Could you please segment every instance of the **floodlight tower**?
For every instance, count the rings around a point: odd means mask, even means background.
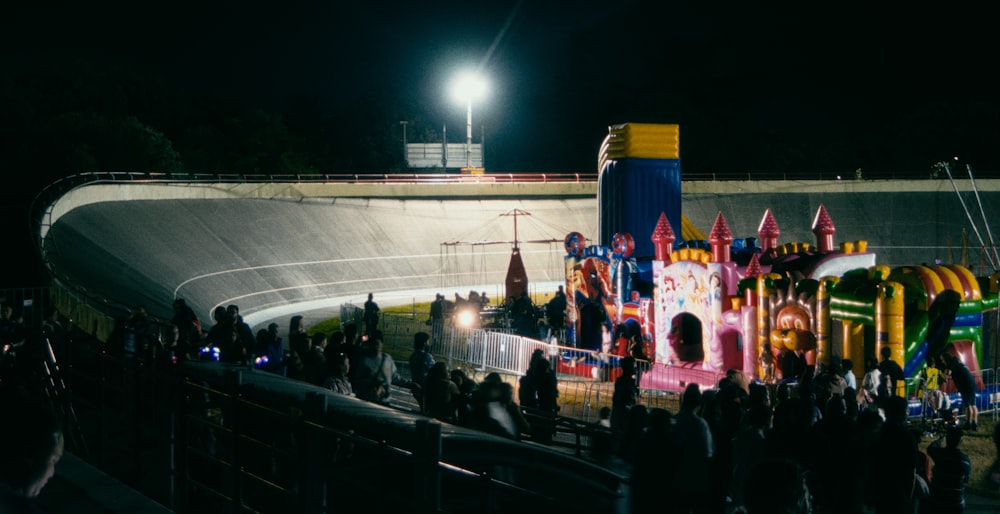
[[[471,169],[472,127],[472,106],[473,100],[477,100],[485,96],[487,85],[485,79],[476,73],[468,72],[462,72],[455,80],[453,84],[452,89],[455,98],[465,103],[467,108],[467,121],[466,156],[467,158],[466,167]]]

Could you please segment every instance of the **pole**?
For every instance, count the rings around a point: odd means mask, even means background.
[[[964,200],[952,175],[950,167],[947,162],[941,162],[936,165],[944,170],[953,186],[969,222],[982,247],[985,243],[975,223],[972,218],[968,208]],[[987,254],[988,261],[993,268],[997,270],[997,265],[992,254]]]
[[[990,261],[995,263],[1000,259],[1000,255],[996,255],[996,248],[992,233],[990,228],[989,221],[986,216],[979,193],[979,191],[975,183],[971,166],[967,164],[966,166],[971,184],[977,201],[981,216],[982,216],[985,226],[989,243],[993,254],[990,258]]]
[[[407,146],[407,137],[406,132],[408,121],[399,121],[402,126],[403,155],[404,161],[408,161]]]
[[[467,102],[467,131],[466,148],[467,164],[467,168],[471,168],[471,155],[472,133],[472,101],[470,96]]]

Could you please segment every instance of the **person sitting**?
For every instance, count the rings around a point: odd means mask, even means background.
[[[470,427],[489,433],[514,440],[521,440],[523,433],[530,431],[530,425],[523,414],[520,408],[514,401],[514,387],[503,381],[496,372],[489,374],[480,385],[473,401],[473,409],[470,418]]]
[[[437,362],[431,366],[427,373],[422,387],[423,397],[421,404],[425,415],[432,417],[444,422],[455,423],[457,419],[457,407],[462,393],[456,383],[451,380],[447,366],[445,362]]]
[[[337,393],[349,396],[354,396],[352,384],[349,379],[350,363],[348,356],[343,353],[338,353],[326,361],[328,372],[321,386]]]

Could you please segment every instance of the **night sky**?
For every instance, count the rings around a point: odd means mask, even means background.
[[[598,148],[610,125],[627,122],[680,123],[682,169],[688,177],[709,173],[827,177],[861,168],[868,173],[926,177],[933,163],[958,156],[980,173],[1000,172],[995,142],[1000,140],[1000,107],[995,80],[998,42],[986,8],[937,4],[889,6],[874,3],[728,2],[646,0],[357,2],[288,0],[280,2],[63,2],[8,6],[0,25],[0,119],[6,119],[7,136],[0,141],[0,165],[7,174],[28,173],[31,192],[58,177],[84,171],[181,169],[202,172],[382,172],[398,170],[402,136],[399,121],[407,121],[409,142],[438,142],[445,125],[449,142],[464,142],[465,107],[448,96],[448,83],[460,68],[477,68],[492,82],[488,98],[473,106],[474,138],[484,134],[488,172],[595,172]],[[162,138],[134,144],[127,134],[148,129]]]
[[[374,122],[398,129],[402,119],[418,138],[421,126],[439,133],[446,124],[450,141],[464,141],[464,108],[446,95],[448,82],[459,67],[479,68],[492,82],[490,97],[472,108],[475,138],[485,131],[488,168],[497,171],[593,171],[598,146],[610,124],[629,122],[681,123],[683,169],[693,172],[825,172],[861,168],[923,173],[935,162],[957,155],[979,169],[1000,170],[992,143],[1000,134],[995,69],[998,45],[986,12],[945,5],[890,7],[861,2],[826,4],[626,0],[622,1],[330,2],[292,0],[280,2],[229,2],[69,3],[64,6],[19,6],[20,14],[6,18],[5,53],[34,60],[83,56],[100,63],[112,63],[188,90],[211,90],[254,107],[285,114],[307,99],[318,110],[370,104]]]

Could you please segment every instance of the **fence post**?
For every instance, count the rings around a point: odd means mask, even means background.
[[[323,460],[326,455],[326,449],[323,444],[324,440],[320,431],[305,426],[306,433],[304,434],[306,443],[300,455],[304,454],[305,464],[300,471],[301,482],[303,486],[302,497],[303,512],[311,514],[325,514],[327,507],[326,501],[327,495],[326,485],[327,481]],[[327,410],[327,396],[316,392],[308,392],[305,399],[307,418],[321,424],[324,420]]]
[[[435,420],[421,419],[416,422],[418,441],[414,454],[415,459],[414,472],[414,494],[419,512],[435,513],[439,511],[441,502],[441,472],[439,466],[442,448],[441,441],[441,424]]]
[[[237,369],[227,369],[224,373],[224,382],[226,386],[226,390],[230,395],[229,409],[224,418],[229,426],[230,434],[230,453],[232,488],[232,507],[234,514],[242,514],[243,510],[242,483],[242,467],[240,455],[241,422],[240,417],[240,390],[242,383],[242,371]]]

